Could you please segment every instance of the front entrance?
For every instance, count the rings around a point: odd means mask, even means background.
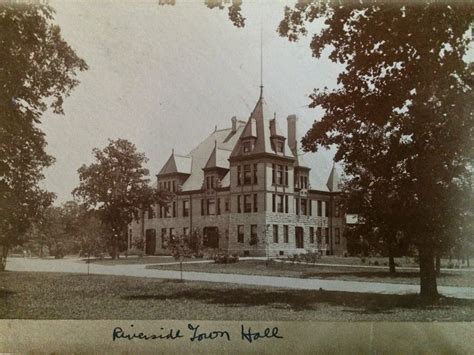
[[[295,227],[295,240],[296,248],[304,248],[304,231],[302,227]]]
[[[219,247],[219,235],[218,228],[216,227],[205,227],[203,230],[203,246],[207,248],[211,248],[218,249]]]
[[[146,255],[154,255],[156,247],[156,230],[154,229],[147,229],[145,233],[146,240],[145,247],[145,251]]]

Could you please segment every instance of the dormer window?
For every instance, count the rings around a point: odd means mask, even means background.
[[[279,141],[277,141],[276,144],[276,152],[279,153],[283,153],[284,151],[284,147],[283,142]]]
[[[250,141],[247,141],[243,142],[243,152],[246,153],[250,153],[252,150],[252,143]]]

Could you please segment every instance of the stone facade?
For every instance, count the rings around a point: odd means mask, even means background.
[[[346,250],[346,241],[343,235],[344,225],[344,214],[339,202],[338,177],[334,166],[327,182],[327,190],[312,189],[310,185],[310,170],[299,154],[296,132],[297,118],[293,114],[287,118],[288,138],[280,132],[275,118],[269,119],[262,93],[248,121],[240,121],[233,117],[231,128],[215,131],[188,155],[180,156],[173,153],[157,176],[157,187],[175,192],[174,198],[168,207],[154,206],[150,211],[143,211],[141,219],[129,225],[128,247],[132,250],[138,241],[144,240],[146,254],[167,254],[166,242],[167,236],[190,233],[196,229],[203,234],[206,246],[210,249],[251,256],[278,256],[317,251],[327,254],[342,255]]]

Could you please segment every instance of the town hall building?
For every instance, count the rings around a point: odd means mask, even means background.
[[[327,179],[326,189],[313,189],[310,185],[310,169],[299,152],[297,132],[297,118],[294,114],[287,117],[287,138],[279,129],[275,115],[268,113],[261,86],[260,96],[248,120],[242,121],[233,116],[230,128],[216,130],[187,155],[172,154],[157,175],[157,186],[175,194],[168,206],[156,206],[143,213],[141,219],[130,224],[128,234],[128,248],[132,249],[138,240],[144,241],[146,254],[168,254],[167,243],[169,236],[189,234],[195,230],[202,234],[205,248],[246,256],[283,256],[314,251],[327,255],[342,255],[346,250],[346,242],[343,236],[344,214],[339,201],[339,179],[334,165]]]

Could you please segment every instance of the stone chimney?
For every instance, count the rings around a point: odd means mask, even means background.
[[[231,118],[232,126],[232,133],[235,133],[237,130],[237,120],[236,116],[234,116]]]
[[[298,118],[297,116],[293,114],[294,115],[290,115],[287,117],[288,131],[288,135],[287,139],[288,145],[292,152],[296,151],[297,145],[297,140],[296,136],[297,132],[297,122]]]

